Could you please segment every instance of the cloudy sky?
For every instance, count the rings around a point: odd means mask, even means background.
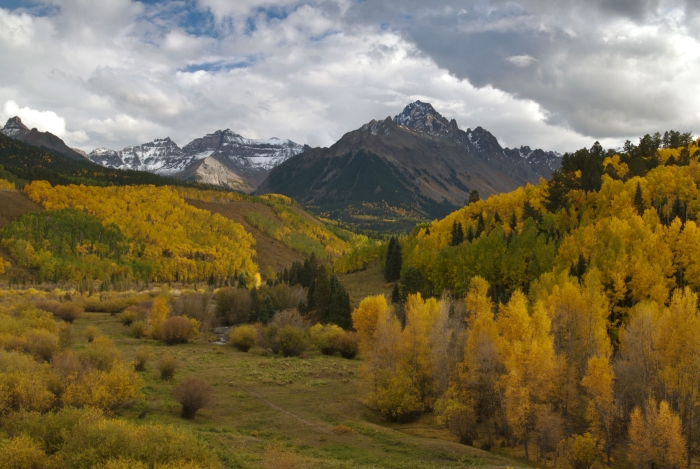
[[[0,0],[0,121],[18,114],[28,126],[56,133],[70,145],[89,151],[101,146],[117,149],[167,136],[181,144],[224,127],[250,138],[278,137],[325,147],[368,121],[398,114],[406,104],[417,99],[430,102],[446,117],[455,118],[462,129],[481,126],[491,131],[504,146],[529,145],[563,152],[590,145],[595,139],[607,146],[619,146],[628,138],[634,141],[643,134],[670,129],[700,133],[700,1],[649,0],[430,0],[188,0],[178,1],[86,0]]]

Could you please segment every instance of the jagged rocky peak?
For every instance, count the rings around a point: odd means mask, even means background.
[[[8,119],[6,124],[2,130],[2,133],[10,137],[16,138],[21,135],[30,131],[30,129],[23,124],[21,119],[17,116]]]
[[[424,103],[419,100],[406,106],[400,114],[394,117],[393,122],[398,125],[411,128],[417,130],[432,133],[448,133],[453,130],[457,129],[457,124],[454,119],[450,121],[437,112],[430,103]]]

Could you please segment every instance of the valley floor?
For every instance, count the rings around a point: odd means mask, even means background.
[[[148,366],[145,374],[144,398],[133,407],[123,411],[117,418],[148,422],[156,422],[188,427],[213,448],[226,467],[244,468],[263,467],[273,468],[318,467],[329,468],[384,467],[388,468],[489,467],[511,467],[519,465],[512,460],[453,442],[450,434],[429,418],[412,424],[391,426],[380,421],[360,402],[361,388],[357,376],[361,361],[324,356],[315,351],[302,358],[284,358],[241,353],[229,346],[201,343],[173,346],[133,338],[115,316],[103,313],[87,313],[73,324],[78,338],[83,330],[91,325],[113,338],[127,361],[134,357],[137,347],[146,343],[153,348],[156,358],[165,351],[176,356],[180,366],[172,382],[160,381],[154,365]],[[211,383],[216,388],[217,402],[211,408],[200,411],[193,422],[179,419],[179,405],[172,396],[172,388],[185,377],[199,377]],[[76,348],[86,347],[85,339],[79,339]],[[145,413],[143,420],[137,418]]]

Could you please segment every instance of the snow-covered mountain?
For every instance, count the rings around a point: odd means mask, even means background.
[[[120,169],[129,169],[153,172],[162,175],[178,177],[222,185],[246,192],[252,192],[266,176],[269,170],[291,157],[302,152],[305,147],[291,141],[275,138],[258,140],[245,138],[227,129],[217,131],[194,140],[181,148],[169,138],[155,140],[151,142],[117,151],[104,148],[95,149],[89,155],[90,160],[104,166]]]

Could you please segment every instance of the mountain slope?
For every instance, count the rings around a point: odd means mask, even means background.
[[[48,132],[41,132],[34,128],[30,129],[24,125],[19,117],[13,117],[8,120],[5,126],[0,131],[2,133],[7,136],[25,143],[48,150],[74,160],[85,160],[84,154],[69,147],[58,137]]]
[[[559,163],[558,155],[541,151],[525,153],[515,150],[504,150],[490,133],[480,128],[464,131],[459,129],[455,120],[448,121],[433,109],[431,105],[419,101],[408,106],[398,116],[380,121],[372,121],[359,129],[346,134],[330,148],[316,148],[291,158],[273,170],[258,189],[258,193],[280,193],[295,198],[325,216],[364,228],[377,229],[409,229],[417,220],[443,217],[456,208],[466,204],[472,190],[476,190],[483,196],[509,191],[517,187],[550,175]]]
[[[219,185],[244,192],[251,192],[264,180],[270,169],[292,156],[301,153],[304,147],[291,141],[274,138],[263,140],[246,139],[228,129],[218,131],[196,139],[181,148],[169,138],[155,140],[151,142],[117,151],[104,148],[95,149],[89,155],[90,160],[103,166],[118,169],[132,169]]]

